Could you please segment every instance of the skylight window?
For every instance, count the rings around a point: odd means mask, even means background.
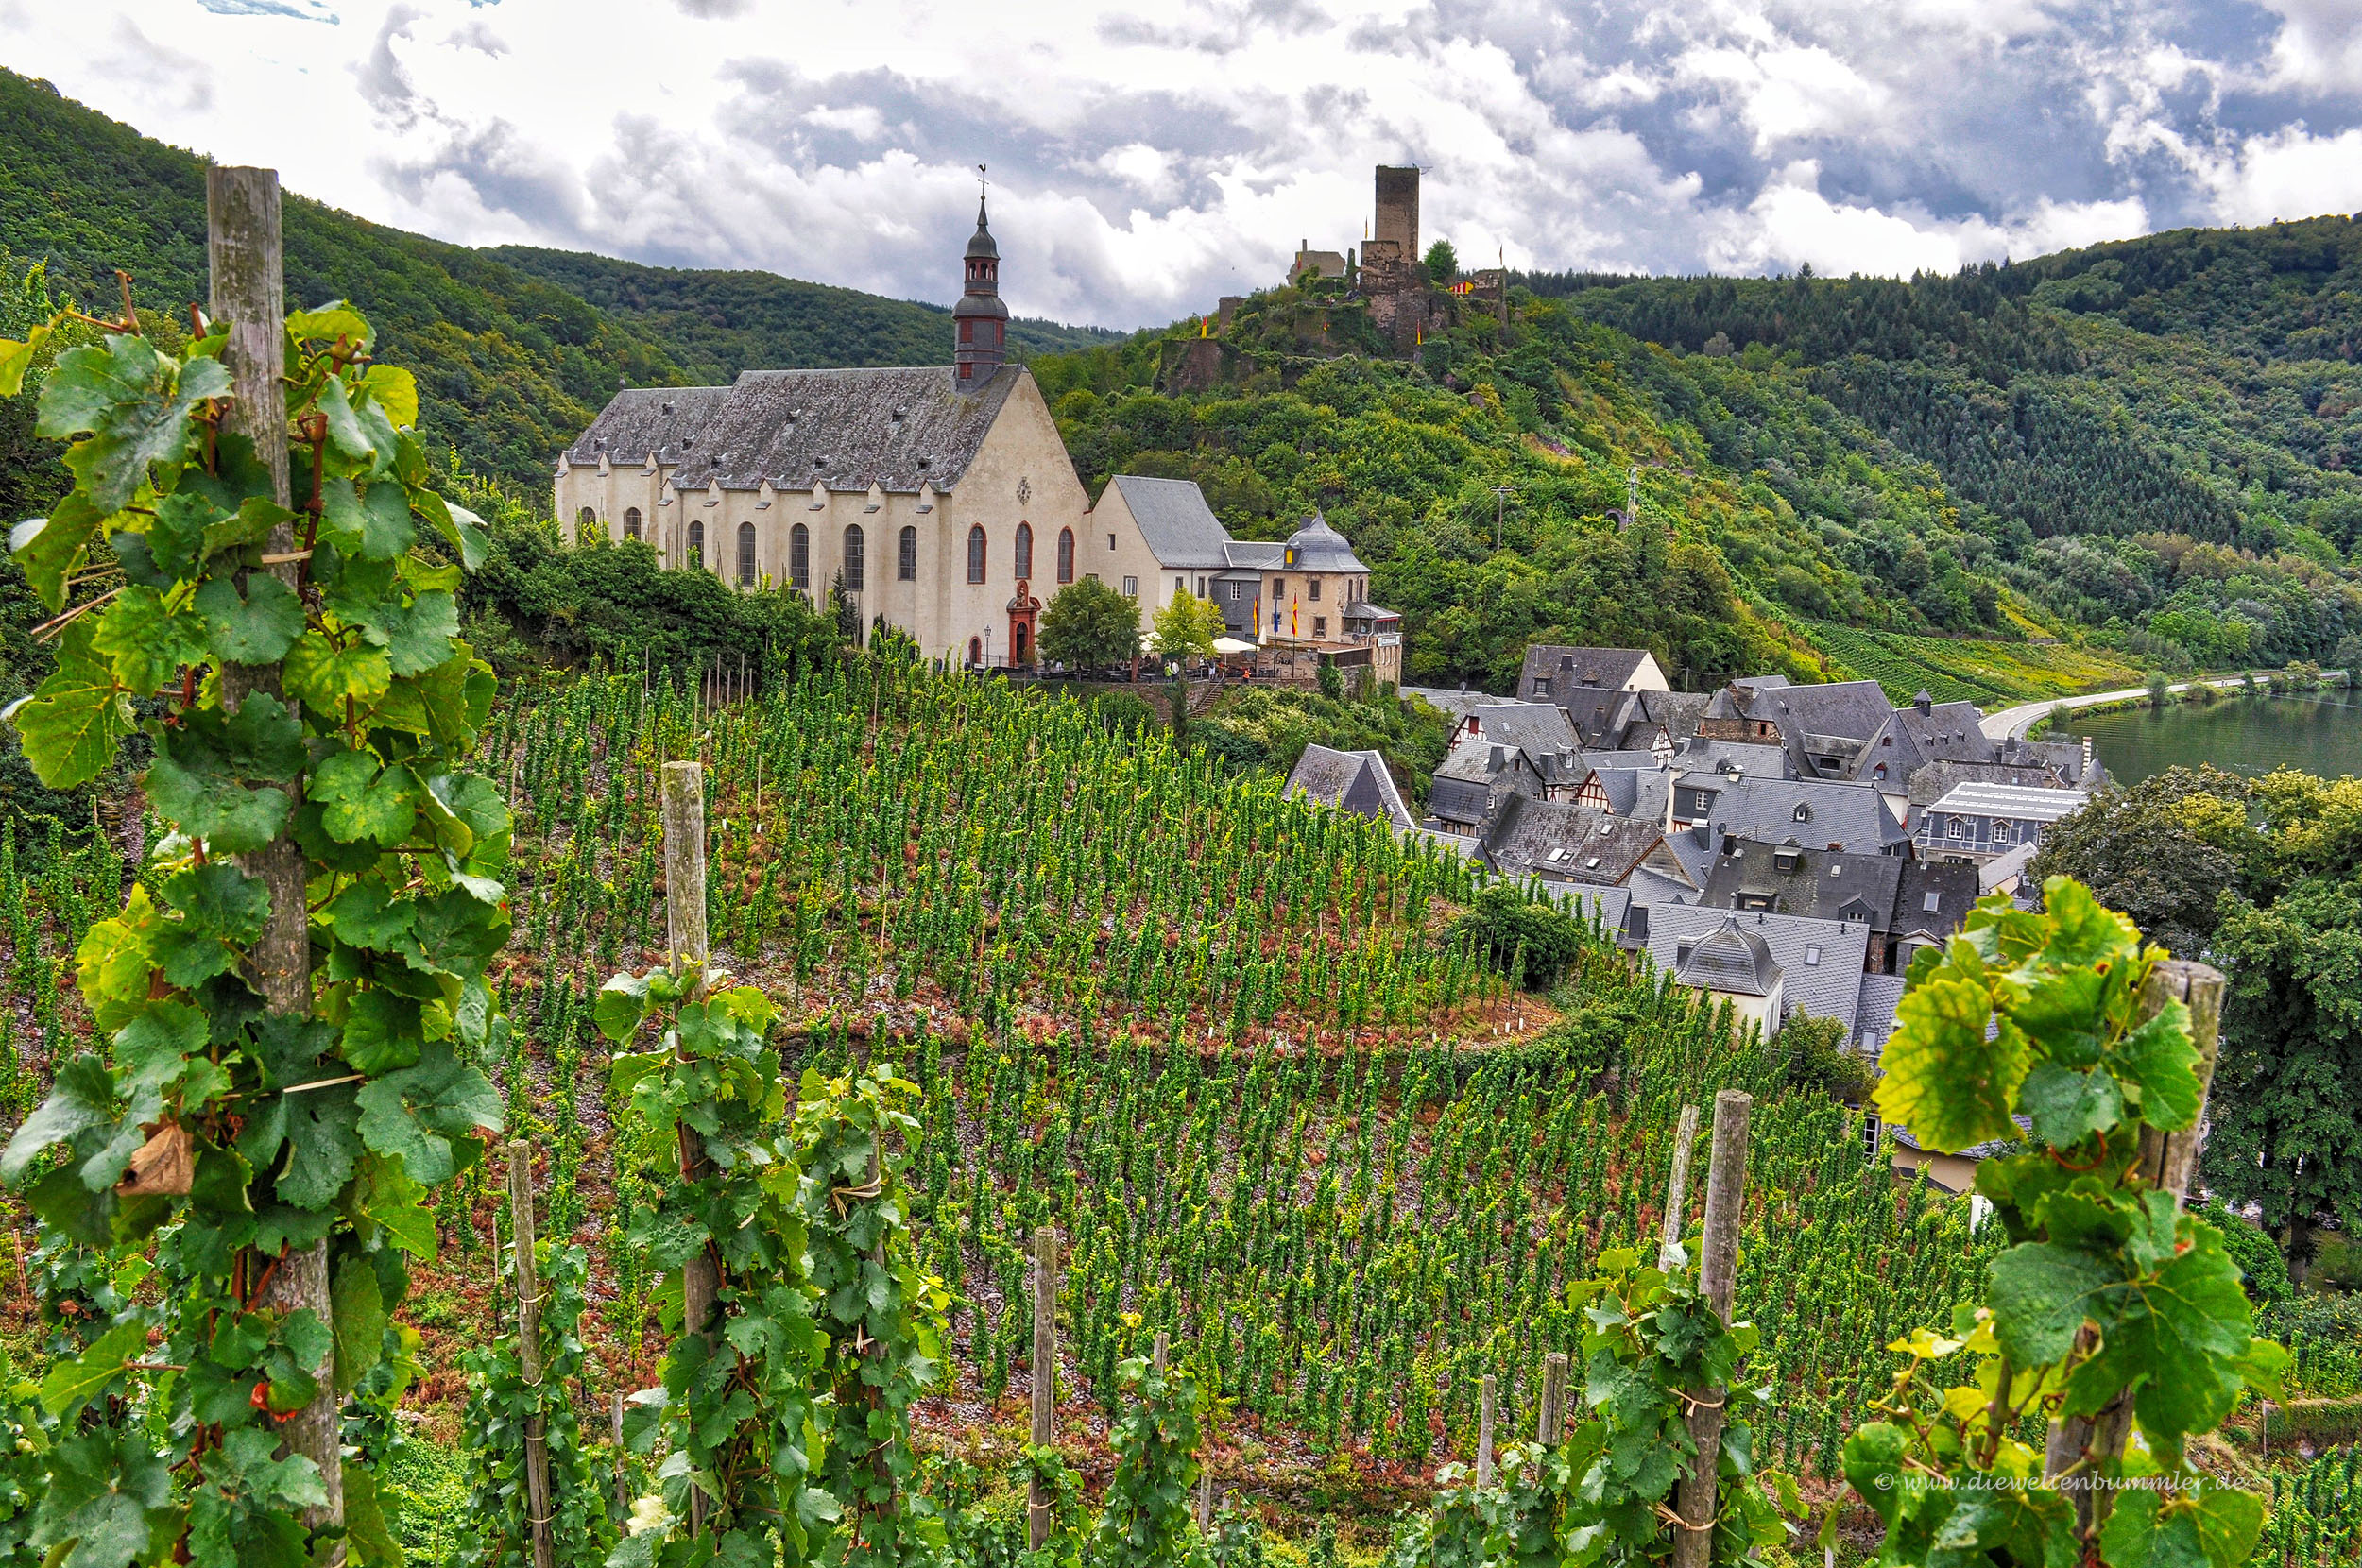
[[[1926,912],[1937,912],[1940,906],[1940,895],[1937,892],[1931,891],[1925,895],[1923,908]]]
[[[1601,863],[1601,858],[1596,855],[1586,858],[1585,869],[1597,869]]]
[[[1822,946],[1816,944],[1806,946],[1805,961],[1807,966],[1817,966],[1821,961],[1823,951]]]

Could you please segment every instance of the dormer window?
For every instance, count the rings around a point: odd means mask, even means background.
[[[1808,804],[1800,802],[1794,809],[1793,815],[1793,820],[1800,823],[1809,822],[1812,816],[1811,810]]]

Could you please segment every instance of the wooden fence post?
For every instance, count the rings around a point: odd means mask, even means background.
[[[1700,1269],[1701,1292],[1725,1325],[1731,1319],[1739,1224],[1745,1184],[1751,1098],[1745,1092],[1724,1089],[1715,1099]],[[1713,1523],[1718,1511],[1717,1467],[1724,1423],[1726,1391],[1720,1388],[1690,1389],[1686,1424],[1696,1451],[1692,1464],[1678,1484],[1673,1559],[1675,1568],[1704,1568],[1711,1561]]]
[[[1687,1180],[1699,1117],[1696,1104],[1684,1105],[1677,1125],[1673,1155],[1665,1207],[1660,1225],[1660,1270],[1669,1270],[1675,1266],[1674,1250],[1682,1243]]]
[[[1034,1318],[1031,1415],[1031,1442],[1036,1448],[1050,1446],[1055,1441],[1057,1238],[1054,1227],[1043,1226],[1036,1229],[1034,1252]],[[1029,1542],[1032,1549],[1039,1550],[1050,1541],[1056,1499],[1037,1474],[1029,1480]]]
[[[1568,1357],[1564,1352],[1552,1352],[1546,1357],[1536,1439],[1545,1448],[1554,1446],[1563,1439],[1566,1411],[1565,1406],[1568,1371]]]
[[[2198,1051],[2199,1115],[2188,1128],[2167,1134],[2144,1127],[2135,1172],[2153,1187],[2171,1193],[2178,1212],[2186,1200],[2199,1154],[2206,1103],[2218,1057],[2220,1024],[2225,980],[2219,970],[2197,962],[2170,959],[2158,963],[2145,982],[2139,1001],[2139,1018],[2152,1017],[2170,1001],[2182,1001],[2189,1010],[2191,1033]],[[2045,1446],[2045,1479],[2055,1483],[2062,1471],[2089,1453],[2092,1462],[2078,1474],[2086,1483],[2121,1457],[2132,1420],[2131,1399],[2119,1395],[2093,1418],[2051,1423]],[[2075,1484],[2073,1498],[2080,1529],[2090,1532],[2104,1525],[2113,1502],[2112,1492],[2087,1484]]]
[[[539,1329],[539,1296],[535,1255],[535,1228],[530,1147],[524,1139],[515,1139],[508,1144],[507,1185],[512,1215],[512,1232],[517,1287],[517,1327],[521,1380],[527,1390],[538,1393],[543,1385]],[[533,1568],[553,1568],[552,1521],[545,1415],[538,1409],[526,1417],[524,1433],[528,1523]]]
[[[257,457],[270,475],[273,497],[283,507],[290,499],[283,348],[284,287],[281,190],[274,169],[215,166],[207,170],[209,317],[230,327],[222,357],[232,382],[225,428],[252,439]],[[262,849],[237,858],[240,868],[265,885],[271,909],[262,938],[248,949],[249,966],[270,1014],[308,1016],[312,1003],[305,860],[293,837],[282,835]],[[279,1427],[287,1452],[312,1459],[320,1474],[326,1501],[299,1513],[306,1528],[340,1527],[344,1522],[340,1403],[334,1385],[333,1353],[308,1371],[318,1380],[317,1395]],[[334,1323],[327,1240],[283,1253],[253,1304],[284,1314],[309,1309],[324,1323]],[[281,667],[224,664],[221,675],[222,707],[233,715],[248,694],[282,694]],[[273,529],[265,549],[283,558],[297,548],[292,524]],[[285,560],[269,571],[293,588],[299,584],[298,564]]]
[[[709,954],[706,911],[706,832],[701,763],[670,760],[663,765],[660,800],[665,871],[668,963],[676,976],[693,967],[697,971],[693,995],[702,998],[707,987],[705,968]],[[710,1248],[684,1263],[684,1332],[698,1334],[712,1345],[716,1337],[713,1315],[719,1278]],[[700,1135],[684,1125],[678,1131],[678,1166],[683,1182],[701,1180],[708,1164]],[[710,1500],[694,1486],[690,1492],[691,1535],[702,1535]]]
[[[631,1512],[632,1500],[628,1489],[624,1427],[624,1394],[619,1390],[612,1395],[611,1413],[611,1431],[614,1453],[613,1476],[617,1507],[623,1516],[628,1518]]]
[[[1481,1377],[1480,1418],[1475,1471],[1475,1484],[1481,1488],[1491,1487],[1495,1481],[1495,1433],[1497,1415],[1498,1385],[1496,1375],[1487,1373]]]

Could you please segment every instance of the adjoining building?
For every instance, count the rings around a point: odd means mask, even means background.
[[[1767,913],[1747,913],[1683,905],[1660,905],[1652,911],[1646,936],[1646,948],[1656,966],[1687,985],[1732,1003],[1741,1021],[1759,1024],[1768,1035],[1796,1014],[1839,1020],[1850,1041],[1857,1028],[1864,984],[1872,979],[1863,966],[1869,933],[1867,925]]]
[[[1388,824],[1397,834],[1412,830],[1415,825],[1380,753],[1375,750],[1343,751],[1309,743],[1290,775],[1284,792]]]
[[[2085,791],[1970,782],[1956,787],[1923,811],[1914,837],[1920,858],[1977,863],[2003,856],[2030,844],[2038,844],[2048,825],[2080,809],[2090,798]]]

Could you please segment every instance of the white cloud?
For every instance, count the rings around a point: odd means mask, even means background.
[[[751,265],[895,295],[949,299],[973,210],[973,164],[989,162],[1006,290],[1016,310],[1123,326],[1163,321],[1275,280],[1295,245],[1356,246],[1369,215],[1371,164],[1424,164],[1424,229],[1471,258],[1542,267],[1908,272],[2093,242],[2170,223],[2263,220],[2362,206],[2362,17],[2353,0],[2268,0],[2246,20],[2168,0],[1592,0],[1576,12],[1554,0],[1122,0],[980,9],[962,0],[336,0],[337,27],[326,1],[88,0],[73,8],[0,0],[3,58],[156,137],[228,161],[276,163],[288,186],[371,218],[473,245],[522,240],[677,264]]]

